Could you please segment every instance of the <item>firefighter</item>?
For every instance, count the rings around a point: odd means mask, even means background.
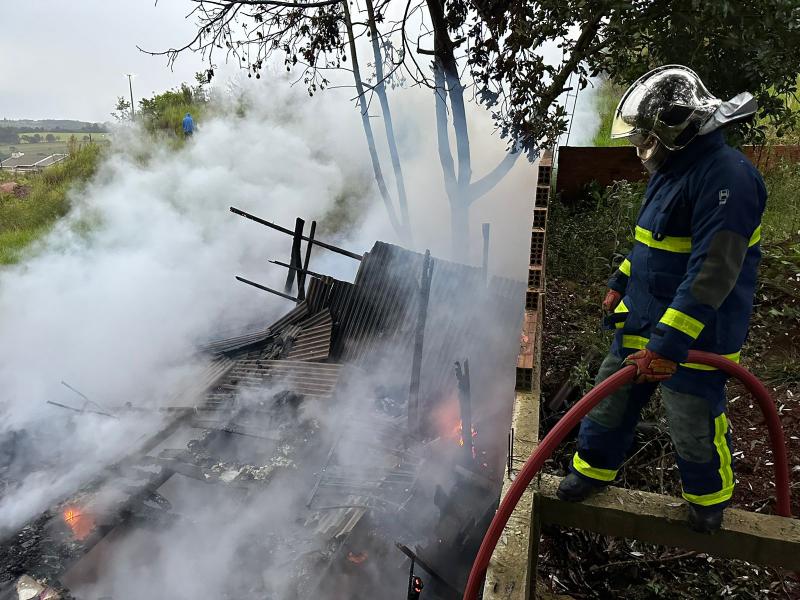
[[[562,500],[579,501],[613,481],[632,443],[640,412],[659,385],[681,476],[684,500],[688,501],[690,526],[696,531],[711,532],[721,527],[723,508],[729,504],[734,487],[730,427],[726,416],[725,373],[686,360],[689,349],[714,352],[737,362],[748,330],[760,257],[761,218],[767,195],[761,176],[745,156],[725,143],[723,127],[752,117],[758,107],[752,95],[746,92],[724,102],[710,94],[695,72],[681,65],[666,65],[644,75],[629,88],[616,108],[611,137],[628,139],[651,175],[636,223],[634,248],[610,279],[603,307],[610,314],[605,323],[617,332],[596,378],[598,383],[626,365],[637,366],[637,379],[604,400],[583,419],[569,474],[562,481],[557,493]]]

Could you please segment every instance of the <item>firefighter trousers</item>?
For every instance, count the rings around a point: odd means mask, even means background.
[[[661,383],[662,399],[681,477],[684,499],[699,506],[719,508],[729,503],[734,487],[730,428],[725,412],[725,376],[719,372],[697,371],[681,366],[674,385],[670,385],[671,380]],[[578,438],[578,449],[572,458],[571,471],[598,484],[607,484],[614,480],[632,445],[636,426],[642,410],[658,387],[659,383],[627,384],[599,403],[582,421]],[[603,361],[596,379],[599,383],[623,367],[623,359],[610,352]],[[687,393],[691,389],[700,393]]]

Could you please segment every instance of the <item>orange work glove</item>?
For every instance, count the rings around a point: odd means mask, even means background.
[[[621,300],[622,296],[619,292],[609,289],[603,301],[602,306],[603,311],[607,313],[612,313]]]
[[[635,383],[656,382],[667,380],[677,371],[678,364],[648,349],[643,349],[627,357],[624,362],[628,365],[632,365],[636,366],[638,370]]]

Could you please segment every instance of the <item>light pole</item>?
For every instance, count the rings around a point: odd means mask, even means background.
[[[130,97],[131,107],[131,120],[133,123],[135,117],[134,104],[132,88],[132,80],[133,74],[126,74],[129,80]]]

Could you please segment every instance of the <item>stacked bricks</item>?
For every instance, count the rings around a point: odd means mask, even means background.
[[[529,391],[533,390],[536,350],[535,346],[538,336],[538,330],[541,320],[541,311],[543,302],[547,213],[551,187],[552,165],[552,154],[548,149],[543,155],[538,164],[537,182],[532,219],[531,232],[530,257],[525,307],[525,315],[516,372],[516,389],[520,391]]]

